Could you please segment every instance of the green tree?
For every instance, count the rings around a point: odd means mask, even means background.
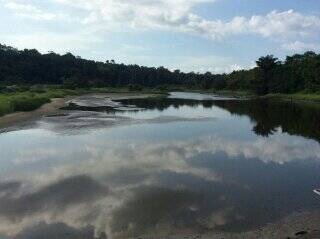
[[[280,63],[277,58],[273,57],[273,55],[268,55],[264,57],[260,57],[256,62],[257,66],[255,73],[255,76],[252,83],[252,86],[255,92],[259,95],[264,95],[269,93],[270,83],[272,81],[273,73],[274,70]]]

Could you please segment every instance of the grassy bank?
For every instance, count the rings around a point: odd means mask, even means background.
[[[25,112],[34,110],[51,101],[52,98],[61,98],[72,95],[78,95],[90,93],[136,93],[138,92],[142,94],[145,93],[157,93],[166,94],[166,90],[145,88],[134,89],[129,87],[113,88],[89,88],[65,89],[58,86],[35,86],[33,87],[18,87],[12,90],[12,92],[0,92],[0,116],[11,113],[21,111]]]
[[[256,97],[256,95],[250,91],[242,90],[222,90],[218,91],[214,91],[214,95],[215,94],[223,96],[226,96],[240,98],[251,98]]]
[[[269,94],[262,96],[258,96],[252,92],[250,91],[241,91],[237,90],[235,91],[225,90],[221,90],[223,91],[218,91],[214,92],[215,94],[220,95],[227,96],[231,96],[241,98],[250,98],[271,99],[279,100],[292,101],[297,101],[316,102],[320,102],[320,93],[312,93],[302,92],[290,94]]]
[[[276,99],[290,101],[299,101],[316,102],[320,102],[320,94],[312,93],[308,93],[300,92],[302,93],[286,94],[269,94],[265,96],[261,97],[263,98]]]
[[[240,98],[253,98],[258,97],[251,92],[238,90],[234,91],[228,90],[217,91],[209,90],[203,90],[196,88],[189,89],[184,87],[169,87],[165,86],[156,88],[130,87],[131,86],[125,87],[92,88],[82,89],[65,89],[58,86],[33,86],[31,87],[18,87],[10,92],[0,91],[0,116],[19,111],[31,111],[41,107],[44,103],[49,103],[52,98],[61,98],[72,95],[79,95],[89,93],[151,93],[166,94],[171,91],[183,91],[215,94],[225,96],[230,96]],[[320,94],[314,94],[303,92],[292,94],[269,94],[258,98],[297,101],[320,102]]]
[[[151,94],[149,93],[156,94],[167,94],[167,92],[172,91],[166,88],[151,88],[143,87],[139,88],[121,87],[104,87],[102,88],[91,88],[86,90],[93,93],[139,93],[144,94],[146,93]]]
[[[57,89],[45,89],[47,90],[35,91],[14,92],[10,93],[0,93],[0,116],[11,113],[19,111],[31,111],[36,109],[40,107],[45,103],[49,103],[51,98],[60,98],[64,97],[68,95],[72,95],[81,94],[81,91],[77,90]]]

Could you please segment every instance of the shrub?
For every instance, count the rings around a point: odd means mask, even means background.
[[[11,103],[11,102],[6,99],[0,99],[0,116],[5,115],[5,114],[13,112],[13,107]]]
[[[133,84],[131,84],[128,86],[130,92],[131,91],[141,91],[142,90],[142,86]]]
[[[46,92],[43,86],[39,85],[34,85],[36,86],[32,86],[30,90],[30,92],[39,93],[45,93]]]
[[[29,111],[34,110],[38,108],[44,104],[50,102],[50,99],[45,97],[36,97],[24,95],[20,96],[18,96],[12,97],[11,102],[11,103],[13,107],[13,111]]]

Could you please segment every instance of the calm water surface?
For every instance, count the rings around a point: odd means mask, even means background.
[[[87,238],[100,238],[135,237],[156,233],[162,234],[190,230],[197,232],[232,232],[236,233],[257,229],[297,212],[319,210],[320,200],[311,190],[320,186],[320,110],[314,106],[264,101],[242,101],[189,93],[173,93],[171,97],[129,100],[121,101],[126,105],[133,105],[141,109],[133,111],[105,112],[69,111],[67,115],[44,118],[22,129],[5,132],[0,135],[0,238]]]

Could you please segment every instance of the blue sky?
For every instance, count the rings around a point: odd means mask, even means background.
[[[71,52],[84,58],[104,61],[108,59],[113,59],[117,62],[150,66],[164,66],[170,69],[180,69],[187,72],[191,71],[200,72],[210,71],[215,73],[228,72],[237,69],[253,67],[256,59],[262,55],[271,54],[281,58],[294,53],[299,53],[309,50],[320,51],[320,0],[164,0],[0,0],[0,43],[22,48],[35,48],[42,52],[54,51],[60,53]]]

